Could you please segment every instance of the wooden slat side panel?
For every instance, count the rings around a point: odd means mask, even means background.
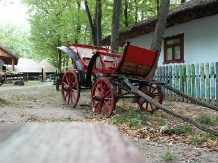
[[[150,66],[142,65],[136,63],[130,62],[125,61],[120,68],[120,71],[123,72],[139,73],[143,75],[147,73],[150,69]]]

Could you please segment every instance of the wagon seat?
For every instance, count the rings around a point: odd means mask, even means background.
[[[96,59],[95,69],[101,69],[105,67],[104,64],[108,65],[108,66],[112,64],[114,62],[111,59],[111,57],[103,56],[105,54],[109,55],[109,49],[107,48],[99,47],[90,45],[78,44],[74,44],[68,43],[68,46],[70,49],[71,50],[78,55],[79,59],[81,62],[83,66],[85,72],[87,71],[90,61],[94,54],[98,53],[98,57]]]
[[[153,66],[157,55],[156,51],[151,50],[138,46],[136,46],[129,43],[131,42],[128,42],[124,45],[123,50],[121,57],[114,70],[114,75],[123,75],[131,77],[146,77],[146,76],[149,72]]]

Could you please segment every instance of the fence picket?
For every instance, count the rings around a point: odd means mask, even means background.
[[[168,75],[169,77],[168,72],[168,66],[166,66],[165,69],[165,82],[168,82]],[[165,99],[168,100],[169,100],[169,91],[168,93],[169,90],[165,88],[165,95],[166,95]]]
[[[204,63],[200,63],[200,70],[201,84],[200,95],[202,103],[203,102],[205,101],[205,86],[204,71]]]
[[[205,69],[206,77],[205,81],[206,85],[206,94],[205,92],[206,96],[206,103],[209,103],[210,101],[210,86],[209,71],[209,64],[208,61],[205,65]]]
[[[183,78],[183,74],[182,76],[183,72],[183,66],[181,65],[179,65],[179,70],[180,78],[179,82],[180,80],[180,91],[183,91],[184,93],[184,87]],[[184,101],[184,97],[182,96],[180,96],[179,99],[182,103]]]
[[[169,79],[168,77],[169,81],[169,84],[172,88],[172,66],[169,66]],[[172,91],[168,90],[169,96],[169,100],[172,100]]]
[[[195,88],[196,84],[195,86],[195,66],[193,63],[191,66],[191,78],[192,82],[191,86],[192,88],[192,92],[191,96],[194,97],[196,97]]]
[[[210,75],[211,85],[210,83],[211,89],[211,104],[214,105],[215,105],[215,89],[214,74],[214,65],[213,61],[210,65]]]
[[[165,68],[166,67],[162,66],[161,71],[162,80],[160,80],[165,82]],[[163,87],[162,91],[163,89],[163,98],[165,101],[165,87]]]
[[[186,65],[183,65],[183,69],[182,73],[183,71],[182,75],[183,77],[182,78],[183,88],[183,92],[187,94],[187,84],[186,79],[187,81],[186,72]],[[187,99],[185,98],[183,98],[183,101],[187,103]]]
[[[172,85],[175,89],[176,88],[175,79],[175,65],[173,65],[172,70]],[[175,94],[176,93],[172,92],[172,100],[175,100]]]
[[[197,62],[196,67],[196,89],[197,97],[200,101],[200,76],[199,69],[199,65]]]
[[[191,69],[189,63],[187,66],[187,88],[186,86],[187,90],[187,94],[191,96]],[[189,101],[188,99],[188,103],[191,103],[190,99]]]
[[[216,62],[215,66],[216,64],[216,106],[218,106],[218,62]]]
[[[179,67],[180,66],[176,65],[176,89],[180,90],[179,85]],[[179,98],[177,94],[175,94],[175,99],[177,102]]]

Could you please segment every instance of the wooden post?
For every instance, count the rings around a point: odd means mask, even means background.
[[[44,71],[42,67],[42,83],[44,80]]]
[[[12,57],[12,71],[14,71],[14,57]]]

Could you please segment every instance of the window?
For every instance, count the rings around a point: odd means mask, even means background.
[[[174,63],[184,63],[184,34],[180,34],[178,35],[164,38],[164,60],[163,64]]]

